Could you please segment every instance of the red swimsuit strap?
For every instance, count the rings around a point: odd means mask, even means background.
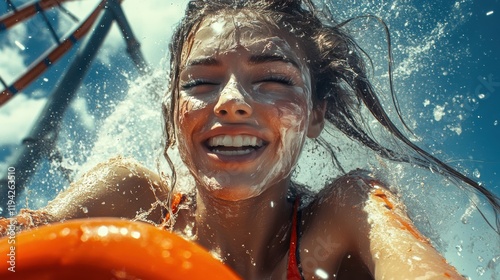
[[[298,249],[298,235],[299,219],[298,210],[300,203],[300,197],[296,197],[294,204],[292,220],[291,233],[289,251],[289,255],[287,273],[287,280],[303,280],[302,274],[299,268]],[[179,205],[183,203],[186,199],[185,195],[179,193],[175,193],[172,203],[172,212],[175,213],[179,210]],[[170,215],[168,212],[164,219],[164,223],[170,219]]]
[[[302,274],[299,269],[298,250],[298,210],[300,203],[300,197],[297,197],[295,200],[293,212],[291,233],[289,251],[289,255],[287,273],[287,280],[303,280]]]

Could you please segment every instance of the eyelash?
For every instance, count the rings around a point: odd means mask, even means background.
[[[265,78],[259,82],[276,82],[284,84],[290,86],[294,86],[295,84],[292,78],[283,76],[272,76]]]
[[[194,79],[181,85],[182,89],[186,90],[197,86],[204,85],[216,85],[216,84],[206,80],[202,79]]]
[[[288,77],[280,76],[270,76],[259,81],[259,83],[262,82],[275,82],[290,86],[294,86],[295,85],[292,78]],[[181,85],[182,89],[186,90],[202,85],[218,85],[214,83],[203,79],[194,79]]]

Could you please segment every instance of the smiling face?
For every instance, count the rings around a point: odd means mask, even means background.
[[[176,106],[175,121],[179,149],[182,158],[201,187],[218,197],[227,200],[241,200],[257,196],[269,187],[280,184],[285,187],[302,148],[306,135],[316,137],[319,133],[322,120],[321,114],[313,112],[310,77],[305,57],[297,42],[287,33],[264,21],[256,21],[257,14],[240,12],[234,15],[211,17],[204,19],[188,44],[184,45],[178,90],[179,94]]]

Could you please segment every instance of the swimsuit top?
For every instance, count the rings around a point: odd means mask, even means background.
[[[298,210],[300,203],[300,198],[298,195],[295,200],[294,205],[292,220],[291,233],[289,250],[289,254],[287,272],[287,280],[304,280],[300,267],[299,248],[299,236],[298,236],[300,225],[300,211]]]
[[[300,225],[300,213],[299,208],[300,202],[300,198],[301,197],[297,196],[294,203],[292,218],[291,235],[290,240],[288,261],[287,272],[287,280],[304,280],[300,267],[299,248],[299,234],[298,236]],[[174,195],[172,203],[172,212],[175,213],[179,210],[179,206],[182,202],[186,201],[186,196],[182,194],[178,193]],[[170,212],[165,215],[164,223],[170,219]]]

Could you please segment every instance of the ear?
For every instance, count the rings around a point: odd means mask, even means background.
[[[309,118],[309,123],[307,135],[310,138],[317,138],[320,134],[324,127],[325,119],[325,115],[327,102],[325,101],[321,101],[313,107],[313,108],[310,119]]]

